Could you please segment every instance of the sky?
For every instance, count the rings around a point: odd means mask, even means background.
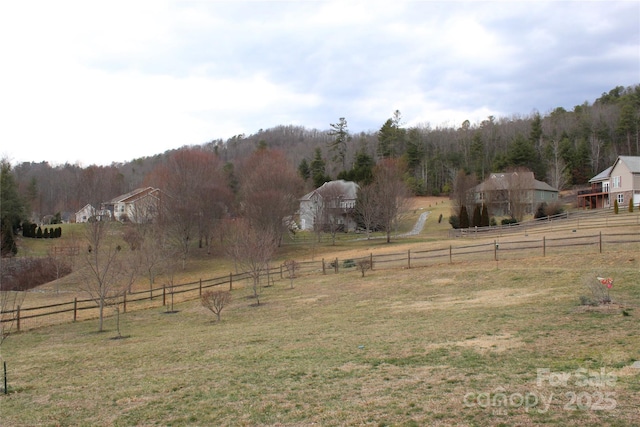
[[[559,106],[569,110],[618,86],[640,84],[640,1],[388,1],[327,0],[267,1],[178,0],[42,1],[4,0],[0,7],[0,156],[13,163],[46,161],[52,164],[107,165],[153,155],[187,145],[197,145],[286,124],[326,130],[344,116],[352,133],[376,131],[399,109],[404,126],[458,127],[465,119],[475,124],[487,118],[549,112]]]

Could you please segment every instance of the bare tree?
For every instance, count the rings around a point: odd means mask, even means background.
[[[321,198],[321,202],[318,209],[318,218],[319,220],[315,226],[320,228],[324,232],[329,233],[332,239],[332,244],[335,245],[336,236],[338,231],[343,231],[347,226],[351,208],[344,206],[343,199],[343,192],[340,185],[328,185],[333,183],[331,183],[327,183],[317,190]]]
[[[372,269],[372,263],[371,259],[362,259],[357,262],[357,263],[358,268],[361,272],[363,278],[365,276],[365,272]]]
[[[360,188],[355,207],[355,215],[365,228],[367,239],[369,239],[371,230],[376,226],[380,216],[378,202],[376,198],[376,188],[371,184]]]
[[[267,149],[259,149],[244,163],[240,169],[242,209],[246,218],[254,228],[267,231],[275,240],[277,244],[281,244],[282,237],[290,221],[289,220],[299,208],[299,198],[303,189],[303,181],[295,169],[287,160],[284,154],[280,151]]]
[[[109,221],[91,221],[86,224],[85,234],[88,245],[84,256],[85,260],[84,279],[82,289],[89,294],[99,307],[99,332],[103,331],[104,310],[107,306],[115,303],[118,297],[123,295],[129,284],[126,277],[127,270],[122,258],[122,248],[115,239],[114,223]]]
[[[453,192],[452,197],[454,201],[453,208],[458,213],[463,205],[469,211],[473,209],[475,202],[472,190],[477,185],[477,178],[475,174],[466,174],[464,170],[459,170],[457,173],[453,182]]]
[[[400,217],[406,209],[407,205],[407,189],[402,178],[402,169],[399,161],[392,159],[383,159],[376,167],[374,171],[374,179],[373,186],[375,190],[375,197],[378,202],[379,210],[379,219],[381,226],[385,228],[387,244],[391,239],[391,234],[393,229]]]
[[[533,173],[524,168],[519,168],[507,175],[508,195],[511,216],[519,222],[524,218],[525,214],[530,213],[533,204],[534,182],[534,177]]]
[[[300,268],[300,264],[296,261],[292,259],[286,261],[282,264],[287,271],[287,275],[290,280],[290,288],[293,289],[293,281],[296,276],[296,271]]]
[[[550,164],[548,171],[548,175],[552,186],[561,191],[567,184],[566,176],[568,168],[561,155],[560,148],[560,140],[557,138],[552,138],[547,145],[547,153]]]
[[[175,279],[177,267],[175,258],[166,258],[164,266],[164,289],[169,292],[170,296],[170,303],[166,307],[167,313],[175,313],[174,308]]]
[[[161,210],[157,220],[173,245],[179,248],[182,255],[183,268],[185,268],[190,248],[196,240],[201,248],[204,242],[208,244],[214,226],[226,215],[228,206],[231,201],[231,191],[226,185],[226,181],[221,160],[212,152],[200,149],[184,149],[176,152],[169,157],[166,163],[155,169],[148,181],[165,190],[166,195],[161,198]]]
[[[261,275],[267,270],[270,261],[277,247],[277,241],[272,230],[258,229],[246,223],[240,222],[230,234],[226,246],[227,252],[234,260],[237,266],[251,277],[252,281],[252,293],[254,298],[256,298],[256,305],[260,305],[259,296],[259,291]]]
[[[221,313],[222,309],[230,303],[231,299],[231,292],[223,290],[210,291],[210,290],[204,292],[201,297],[201,301],[202,305],[216,315],[217,321],[220,322]]]

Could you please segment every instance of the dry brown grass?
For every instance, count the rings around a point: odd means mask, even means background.
[[[113,340],[115,329],[97,335],[92,321],[40,329],[8,338],[2,357],[9,362],[10,395],[0,397],[4,423],[11,425],[497,425],[630,425],[636,420],[640,397],[638,372],[628,367],[640,354],[638,315],[640,311],[637,265],[629,262],[629,253],[590,254],[582,258],[589,266],[617,278],[611,295],[631,313],[628,317],[615,310],[600,312],[582,310],[578,304],[583,272],[572,255],[502,262],[497,269],[494,263],[474,262],[413,269],[375,270],[362,279],[359,272],[300,277],[293,290],[286,279],[264,290],[263,305],[254,308],[246,290],[238,288],[219,325],[196,301],[178,304],[176,314],[165,314],[161,308],[128,313],[123,318],[122,330],[127,339]],[[568,409],[569,393],[597,393],[601,388],[577,386],[574,380],[564,387],[536,386],[537,368],[574,375],[578,368],[597,373],[602,369],[616,377],[615,384],[603,391],[615,393],[617,408],[605,411]],[[495,393],[502,390],[509,394],[553,393],[555,397],[551,408],[465,406],[467,394]]]

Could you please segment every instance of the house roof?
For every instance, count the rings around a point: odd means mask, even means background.
[[[335,191],[343,196],[343,199],[348,199],[355,200],[357,197],[357,193],[359,186],[355,182],[342,180],[337,180],[333,181],[326,182],[320,187],[308,193],[300,199],[301,201],[310,200],[314,194],[322,194],[323,191],[329,191],[327,190]]]
[[[589,180],[589,183],[601,181],[609,178],[612,170],[617,163],[621,162],[625,164],[629,170],[633,173],[640,173],[640,156],[619,156],[616,160],[613,165],[607,168]]]
[[[632,173],[640,173],[640,156],[619,156],[613,166],[614,166],[619,162],[623,162],[629,169]]]
[[[474,186],[473,192],[478,192],[504,190],[508,189],[511,176],[517,172],[506,172],[504,173],[492,173],[490,177],[475,187]],[[535,179],[533,172],[524,172],[525,175],[532,180],[532,188],[528,188],[530,189],[554,192],[560,191],[546,183]],[[491,182],[490,186],[487,184]]]
[[[610,166],[589,180],[590,184],[592,182],[596,182],[604,180],[609,178],[610,173],[614,166]]]
[[[86,210],[90,210],[94,211],[96,209],[90,204],[86,204],[86,205],[76,212],[76,214],[79,214],[85,211]]]
[[[148,187],[144,188],[139,188],[134,190],[130,192],[119,196],[105,203],[105,204],[109,204],[124,203],[132,202],[140,198],[156,191],[156,189],[152,187]]]

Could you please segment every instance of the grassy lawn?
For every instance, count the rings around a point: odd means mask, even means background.
[[[115,317],[106,319],[107,332],[97,333],[97,320],[43,327],[9,336],[2,346],[0,358],[8,364],[9,395],[0,395],[0,426],[103,425],[401,425],[621,425],[634,425],[640,415],[640,370],[630,366],[640,358],[640,276],[638,243],[600,253],[593,247],[581,247],[569,252],[550,250],[545,258],[538,249],[525,257],[466,261],[420,268],[375,269],[362,278],[355,269],[327,275],[316,274],[295,278],[293,290],[286,278],[263,290],[258,308],[241,282],[234,284],[232,304],[224,309],[220,323],[196,301],[179,303],[171,315],[162,307],[128,312],[120,317],[123,339],[116,339]],[[399,225],[399,233],[408,232],[423,211],[430,212],[422,235],[386,244],[382,238],[354,241],[350,234],[332,243],[308,244],[313,235],[298,235],[279,250],[275,264],[290,258],[302,261],[394,253],[434,246],[482,243],[480,239],[448,240],[450,204],[442,198],[416,199]],[[218,249],[211,254],[195,249],[185,271],[176,280],[180,283],[228,274],[235,267]],[[78,277],[73,274],[28,294],[27,306],[67,300],[77,294]],[[584,282],[598,275],[616,278],[611,293],[614,303],[606,307],[581,306],[580,295],[590,296]],[[53,245],[82,245],[82,225],[63,225],[63,239],[23,241],[26,254],[46,255]],[[136,286],[144,290],[150,285],[143,279]]]
[[[223,311],[220,324],[195,301],[179,304],[175,314],[166,314],[162,308],[125,313],[120,322],[125,339],[115,339],[115,319],[107,319],[107,332],[97,334],[95,320],[48,327],[10,336],[1,348],[9,370],[9,394],[0,396],[1,425],[17,426],[96,425],[489,425],[632,425],[637,422],[640,403],[640,370],[629,366],[640,357],[640,296],[637,244],[633,253],[581,254],[579,264],[573,255],[502,261],[497,269],[495,263],[457,263],[437,267],[372,271],[363,278],[357,273],[300,277],[290,290],[288,279],[264,289],[261,306],[254,307],[246,289],[235,288],[232,304]],[[616,277],[611,294],[616,303],[606,309],[580,306],[579,296],[585,294],[584,277],[597,273]]]

